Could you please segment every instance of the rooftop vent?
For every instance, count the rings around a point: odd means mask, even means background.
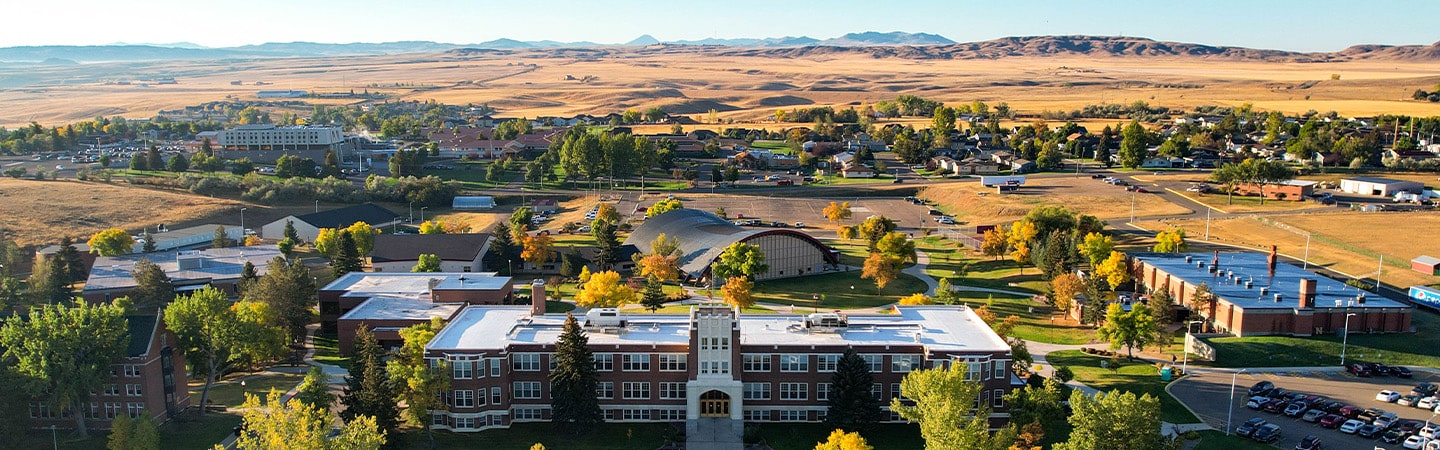
[[[1260,293],[1262,296],[1268,294],[1269,288],[1263,285],[1260,289]]]
[[[1283,295],[1279,293],[1276,293],[1273,295],[1274,301],[1278,303],[1282,301],[1283,297]]]
[[[627,322],[623,314],[621,314],[617,308],[598,308],[590,310],[586,313],[584,326],[591,328],[616,328],[625,327]]]
[[[847,316],[837,313],[813,313],[805,316],[803,327],[808,331],[817,332],[836,332],[848,328]]]

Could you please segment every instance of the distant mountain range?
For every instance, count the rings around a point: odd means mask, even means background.
[[[696,47],[698,51],[716,52],[729,55],[787,57],[850,53],[910,59],[984,59],[1037,56],[1152,57],[1190,57],[1301,62],[1342,61],[1360,59],[1388,59],[1414,61],[1440,61],[1440,42],[1427,46],[1356,45],[1338,52],[1298,52],[1158,41],[1144,38],[1103,36],[1047,36],[1011,37],[979,42],[959,43],[935,34],[895,32],[861,32],[823,40],[808,37],[746,38],[661,41],[647,34],[622,44],[601,44],[592,42],[522,41],[504,38],[473,44],[455,44],[420,41],[333,44],[306,42],[272,43],[222,48],[208,48],[185,42],[170,44],[122,44],[91,46],[34,46],[0,47],[0,62],[34,64],[117,61],[190,60],[246,58],[351,56],[491,50],[538,50],[568,48],[665,49]]]

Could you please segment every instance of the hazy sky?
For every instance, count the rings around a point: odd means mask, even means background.
[[[470,1],[450,0],[53,0],[16,2],[0,9],[8,21],[0,30],[0,46],[188,42],[215,47],[290,41],[335,42],[372,42],[420,40],[465,44],[498,39],[578,41],[622,43],[647,33],[663,41],[720,38],[807,36],[823,39],[860,31],[898,31],[935,33],[961,43],[1011,36],[1086,34],[1138,36],[1161,40],[1304,51],[1335,51],[1354,44],[1430,44],[1440,40],[1440,28],[1432,24],[1440,12],[1440,1],[1362,0],[1041,1],[1027,0],[878,1],[734,0],[693,2],[680,0],[617,1],[539,0]]]

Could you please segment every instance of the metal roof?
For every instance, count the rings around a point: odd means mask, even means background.
[[[793,236],[804,240],[821,249],[822,253],[829,255],[829,249],[809,235],[797,231],[784,229],[745,229],[709,212],[693,209],[677,209],[648,219],[631,233],[624,243],[628,245],[633,245],[642,253],[652,252],[650,244],[658,235],[663,234],[678,241],[680,254],[679,259],[681,271],[692,277],[701,277],[728,246],[763,234],[776,234]]]
[[[1206,284],[1215,295],[1222,300],[1244,309],[1293,309],[1298,307],[1299,290],[1302,278],[1316,280],[1316,297],[1313,307],[1318,308],[1344,307],[1360,309],[1381,308],[1409,308],[1410,306],[1305,270],[1292,264],[1277,262],[1274,277],[1270,276],[1268,268],[1268,254],[1257,252],[1218,253],[1218,274],[1209,274],[1208,267],[1216,255],[1209,253],[1137,253],[1130,255],[1192,285]],[[1355,301],[1360,294],[1366,294],[1364,305]],[[1251,282],[1253,286],[1246,288],[1245,282]],[[1274,297],[1275,293],[1281,296],[1278,302]],[[1259,294],[1262,289],[1267,290],[1265,295]],[[1191,258],[1190,262],[1185,261],[1187,256]]]

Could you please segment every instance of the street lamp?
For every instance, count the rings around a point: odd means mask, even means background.
[[[413,202],[412,200],[409,204],[408,222],[409,222],[413,223],[414,215]]]
[[[1345,324],[1342,336],[1342,352],[1340,356],[1340,364],[1343,368],[1345,365],[1346,350],[1348,346],[1348,325],[1350,318],[1356,315],[1356,313],[1346,313]]]
[[[1226,428],[1225,432],[1228,437],[1231,433],[1231,421],[1233,414],[1233,409],[1235,394],[1234,395],[1235,384],[1239,374],[1244,372],[1249,369],[1241,369],[1232,375],[1232,380],[1230,392],[1230,401],[1227,415]]]
[[[814,293],[816,294],[812,294],[812,298],[813,302],[812,305],[814,309],[814,312],[818,313],[818,308],[820,296],[818,293]]]
[[[242,235],[245,235],[244,216],[244,212],[249,208],[242,207],[240,210],[240,223],[242,230]]]
[[[315,212],[319,213],[318,212],[318,205],[319,199],[315,200]]]
[[[428,206],[425,206],[421,208],[421,213],[420,217],[423,224],[425,222],[424,215],[425,210],[428,209]]]
[[[1132,191],[1132,198],[1131,207],[1130,222],[1134,223],[1135,217],[1135,209],[1136,191]]]

